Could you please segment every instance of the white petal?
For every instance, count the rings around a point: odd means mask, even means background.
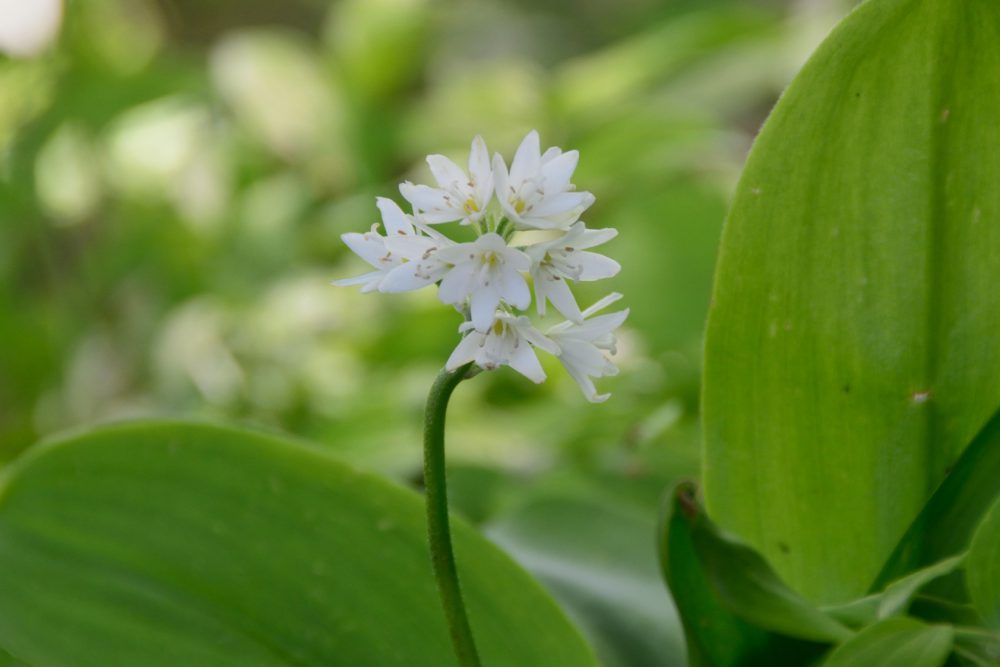
[[[477,135],[473,140],[471,145],[468,166],[470,179],[475,185],[475,200],[483,213],[493,192],[494,180],[489,155],[486,144],[481,136]]]
[[[572,366],[584,374],[595,377],[602,377],[607,364],[607,360],[601,350],[589,343],[566,338],[560,338],[561,346],[560,358],[567,364]]]
[[[380,271],[375,271],[351,278],[336,280],[332,284],[336,286],[350,286],[360,284],[366,285],[360,290],[367,293],[376,289],[384,274]],[[370,286],[369,284],[375,285]]]
[[[529,288],[525,279],[518,271],[510,267],[505,267],[500,273],[500,280],[499,291],[501,296],[507,303],[516,308],[523,310],[530,306],[531,300],[531,296]]]
[[[581,268],[581,273],[577,279],[583,281],[590,281],[603,279],[612,277],[619,272],[621,267],[618,262],[603,255],[596,253],[585,251],[573,254]]]
[[[534,218],[554,216],[568,212],[578,208],[583,208],[589,202],[593,202],[593,195],[588,192],[563,192],[552,196],[548,196],[530,211],[530,217]]]
[[[418,211],[417,217],[421,223],[430,225],[451,222],[464,218],[466,215],[465,211],[457,208],[441,208],[443,209],[423,210]]]
[[[541,164],[544,165],[558,157],[563,153],[560,147],[550,147],[542,154],[541,159]]]
[[[583,311],[584,318],[589,317],[595,313],[600,311],[624,297],[621,293],[613,292],[604,297]],[[627,313],[627,308],[625,312]]]
[[[571,320],[578,323],[583,321],[583,317],[575,298],[566,280],[561,279],[557,276],[553,276],[543,283],[543,291],[545,296],[562,315]]]
[[[564,335],[569,335],[576,339],[586,341],[594,341],[613,332],[624,322],[629,313],[629,308],[625,310],[586,319],[583,323],[574,326]]]
[[[386,259],[387,251],[384,244],[384,238],[374,233],[346,233],[341,235],[342,241],[356,254],[369,264],[377,268],[381,268],[387,264]]]
[[[409,260],[415,260],[422,259],[424,256],[437,250],[438,246],[436,241],[427,237],[412,235],[406,235],[404,236],[390,236],[385,239],[385,246],[387,250],[394,254]]]
[[[441,188],[447,190],[455,188],[455,186],[464,187],[468,180],[467,175],[450,159],[442,155],[429,155],[426,159],[433,176]]]
[[[462,338],[447,361],[445,367],[447,371],[452,371],[465,364],[475,360],[477,354],[482,344],[484,335],[475,331],[472,331]]]
[[[510,367],[536,384],[544,381],[546,376],[533,349],[527,342],[522,340],[513,353],[507,362]]]
[[[517,187],[526,180],[534,176],[538,173],[541,161],[539,136],[537,130],[532,130],[523,139],[516,152],[511,165],[510,176],[511,182]]]
[[[483,332],[489,329],[493,323],[496,315],[496,311],[501,299],[499,292],[493,285],[486,287],[480,287],[472,291],[470,303],[471,320],[476,330]]]
[[[457,264],[473,261],[480,251],[475,242],[467,242],[444,247],[440,247],[434,255],[441,261]]]
[[[526,271],[530,270],[532,263],[532,258],[522,251],[515,248],[505,247],[503,251],[503,256],[505,264],[511,268],[518,271]]]
[[[439,299],[446,304],[461,304],[469,293],[470,285],[475,274],[475,265],[470,262],[464,262],[455,266],[443,276],[438,293]]]
[[[598,395],[594,384],[590,377],[583,373],[578,369],[564,362],[564,366],[569,374],[579,386],[587,400],[594,403],[604,402],[611,396],[609,394]]]
[[[394,200],[382,197],[376,197],[376,204],[381,213],[383,224],[388,236],[409,235],[413,235],[413,228],[407,216]]]
[[[618,230],[613,228],[603,228],[599,229],[583,229],[579,237],[575,240],[573,245],[577,249],[588,249],[604,243],[614,238],[618,235]]]
[[[513,322],[520,336],[536,347],[554,355],[559,355],[561,351],[560,346],[553,340],[547,337],[537,330],[531,323],[529,318],[525,316],[519,316]]]
[[[418,275],[418,262],[408,262],[389,271],[379,285],[379,291],[389,293],[396,293],[410,291],[422,288],[435,282],[433,275],[423,274]]]
[[[509,186],[509,176],[506,164],[502,156],[498,153],[494,155],[492,163],[492,170],[497,197],[503,202],[510,193]]]
[[[578,151],[572,150],[558,156],[542,164],[541,172],[544,180],[544,188],[547,193],[555,193],[565,191],[569,188],[573,173],[578,163],[579,155]]]
[[[423,185],[416,185],[405,181],[399,187],[400,193],[414,208],[422,213],[421,219],[426,223],[435,224],[441,222],[448,222],[460,219],[465,216],[464,211],[456,207],[451,197],[443,190]]]
[[[509,250],[505,240],[499,235],[493,232],[489,232],[479,237],[474,243],[477,249],[481,252],[487,250],[503,254],[506,260]],[[515,249],[509,249],[515,252],[520,252]]]

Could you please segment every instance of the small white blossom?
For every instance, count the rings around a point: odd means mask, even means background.
[[[479,221],[483,216],[493,194],[494,180],[487,148],[483,138],[477,135],[472,142],[468,163],[468,174],[447,157],[440,155],[431,155],[426,158],[438,188],[406,182],[400,185],[400,192],[411,204],[420,220],[430,225],[461,220],[463,225]]]
[[[343,286],[361,284],[361,292],[365,293],[379,290],[390,272],[403,264],[404,257],[393,253],[387,245],[387,238],[411,237],[415,234],[411,219],[391,200],[384,198],[377,198],[377,205],[381,212],[383,223],[387,236],[382,236],[377,232],[378,224],[374,224],[369,232],[361,234],[357,233],[342,234],[341,238],[348,247],[376,270],[353,278],[335,281],[334,285]]]
[[[515,308],[523,310],[530,305],[530,293],[526,280],[521,273],[530,269],[531,259],[521,251],[508,246],[502,237],[494,233],[487,233],[472,242],[459,244],[437,250],[435,256],[437,260],[449,263],[453,266],[442,278],[439,289],[439,297],[443,303],[460,306],[469,300],[472,325],[480,332],[485,332],[492,326],[495,312],[502,301]]]
[[[595,201],[590,192],[576,192],[570,181],[580,154],[574,150],[563,153],[558,147],[551,147],[541,155],[538,132],[533,130],[524,139],[517,150],[509,172],[501,156],[494,155],[493,168],[497,197],[504,211],[511,220],[523,227],[542,229],[567,229]]]
[[[472,361],[485,370],[493,370],[505,364],[537,384],[547,378],[532,347],[536,347],[555,355],[559,353],[559,348],[556,344],[533,327],[527,317],[498,312],[485,332],[477,331],[470,322],[463,323],[459,330],[464,336],[446,363],[446,369],[450,371]]]
[[[569,321],[565,321],[550,328],[545,334],[558,344],[560,351],[557,356],[567,371],[580,387],[587,399],[594,403],[606,401],[611,394],[597,394],[595,386],[591,378],[596,378],[616,375],[619,369],[604,355],[604,351],[616,354],[617,340],[613,332],[624,322],[629,313],[629,309],[586,319],[621,298],[621,294],[613,293],[599,301],[583,312],[584,321],[580,324]]]
[[[546,315],[546,301],[550,301],[561,314],[575,322],[582,322],[582,314],[567,281],[593,281],[611,277],[617,274],[621,268],[619,263],[603,255],[585,250],[601,244],[617,236],[617,229],[586,229],[584,223],[576,222],[567,233],[551,241],[540,243],[526,248],[526,252],[533,261],[531,272],[535,290],[537,311],[541,315]]]

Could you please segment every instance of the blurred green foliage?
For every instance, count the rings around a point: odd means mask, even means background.
[[[727,198],[752,136],[777,94],[826,27],[845,10],[842,2],[519,2],[399,0],[282,3],[175,0],[96,0],[69,3],[59,44],[33,60],[0,60],[0,460],[8,459],[41,436],[70,427],[141,415],[186,415],[252,422],[326,442],[357,463],[402,477],[418,472],[420,412],[426,387],[456,341],[457,317],[428,294],[371,297],[328,284],[359,269],[338,238],[375,222],[374,195],[394,194],[397,181],[427,177],[422,158],[428,151],[462,155],[472,134],[483,133],[492,149],[509,154],[525,131],[537,126],[547,143],[581,149],[577,183],[599,196],[587,223],[621,230],[608,250],[625,268],[609,287],[624,292],[633,313],[622,338],[621,375],[608,383],[616,396],[607,405],[586,406],[563,371],[550,363],[550,382],[535,388],[504,370],[462,387],[452,412],[452,461],[512,474],[543,473],[624,489],[647,507],[669,480],[696,471],[700,340],[716,246]],[[584,288],[581,304],[603,296]]]

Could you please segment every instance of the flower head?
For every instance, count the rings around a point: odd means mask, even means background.
[[[618,374],[618,369],[603,353],[617,354],[617,339],[613,332],[622,324],[629,314],[629,309],[586,319],[621,298],[621,294],[614,293],[602,299],[583,312],[584,321],[580,323],[565,321],[550,328],[545,334],[558,345],[560,350],[557,356],[567,371],[580,387],[587,399],[592,402],[602,402],[608,399],[610,394],[597,395],[595,386],[591,378],[611,376]]]
[[[362,286],[362,291],[405,292],[437,284],[439,300],[454,306],[467,320],[458,328],[463,337],[446,364],[452,370],[472,361],[485,371],[508,366],[537,383],[546,378],[535,352],[540,349],[556,356],[592,402],[601,402],[609,395],[597,395],[593,379],[618,373],[605,353],[615,354],[615,329],[625,321],[629,310],[590,317],[621,296],[614,293],[581,313],[571,288],[573,282],[598,280],[616,275],[621,266],[614,260],[589,250],[617,236],[615,229],[588,229],[579,216],[595,200],[589,192],[576,192],[570,181],[578,160],[578,152],[551,148],[541,154],[537,132],[531,131],[521,143],[509,170],[501,157],[496,155],[491,169],[485,142],[478,135],[471,144],[468,173],[440,154],[426,158],[438,187],[403,183],[399,189],[412,206],[415,215],[408,215],[390,199],[378,198],[385,235],[379,233],[377,224],[366,234],[343,234],[342,239],[375,270],[334,284]],[[523,313],[532,304],[528,276],[533,281],[538,315],[544,315],[549,302],[568,320],[550,328],[544,336]],[[475,229],[476,240],[456,243],[431,225],[459,220]],[[513,245],[515,229],[553,230],[553,238],[525,246]],[[499,202],[487,216],[494,192]]]
[[[477,135],[472,142],[468,163],[468,174],[452,161],[443,155],[429,155],[427,161],[438,188],[406,182],[400,185],[400,191],[404,198],[410,202],[421,221],[432,224],[461,220],[463,225],[479,221],[483,216],[492,196],[494,182],[488,150],[482,137]]]
[[[494,156],[493,167],[497,198],[501,206],[510,219],[522,227],[544,229],[566,229],[595,201],[590,192],[576,192],[570,180],[579,160],[579,153],[574,150],[563,153],[558,147],[552,147],[541,153],[538,133],[532,130],[524,139],[517,150],[509,171],[500,155]]]

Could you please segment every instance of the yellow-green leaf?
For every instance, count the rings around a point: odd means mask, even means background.
[[[944,665],[952,648],[954,633],[952,627],[942,625],[930,626],[908,618],[890,618],[868,627],[833,651],[824,663],[824,667],[940,667]]]
[[[994,627],[1000,628],[1000,500],[998,500],[988,512],[975,532],[970,546],[967,563],[966,578],[969,594],[974,605],[985,621]]]
[[[758,548],[794,588],[823,603],[844,602],[865,592],[902,535],[960,453],[1000,403],[1000,122],[1000,3],[990,0],[867,0],[832,33],[785,93],[760,135],[748,161],[724,233],[707,335],[704,398],[706,442],[705,491],[710,514]]]

